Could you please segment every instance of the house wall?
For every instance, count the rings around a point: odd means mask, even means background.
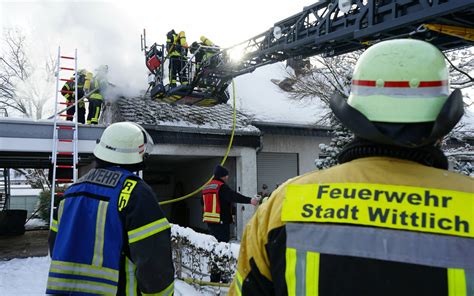
[[[294,153],[298,153],[298,160],[299,174],[301,175],[316,169],[314,162],[319,156],[320,151],[319,144],[323,143],[330,144],[330,137],[303,136],[289,135],[264,134],[263,139],[263,147],[262,152]]]

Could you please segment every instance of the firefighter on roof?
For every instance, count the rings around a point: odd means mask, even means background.
[[[214,177],[212,181],[204,187],[202,191],[203,205],[203,222],[207,223],[209,232],[212,235],[220,242],[229,242],[230,238],[230,225],[232,222],[232,203],[240,203],[256,205],[259,203],[257,199],[244,196],[232,190],[226,183],[229,178],[229,173],[227,169],[219,165],[214,169]],[[221,282],[221,275],[215,265],[211,269],[211,282]]]
[[[154,192],[142,179],[132,172],[141,171],[146,156],[153,144],[147,132],[139,125],[127,121],[113,124],[106,128],[94,150],[97,166],[81,178],[66,191],[53,215],[49,237],[51,260],[46,294],[72,295],[172,295],[174,288],[174,270],[171,253],[170,226],[157,202]]]
[[[187,61],[188,45],[186,41],[185,31],[181,31],[178,35],[174,30],[174,29],[167,33],[167,37],[166,48],[168,52],[169,62],[169,71],[170,87],[177,87],[177,78],[179,75],[179,80],[182,86],[188,84],[188,69],[184,67]]]
[[[448,162],[438,145],[439,140],[453,128],[463,115],[463,100],[459,89],[449,93],[448,70],[443,55],[436,47],[424,41],[404,39],[379,42],[364,52],[355,66],[349,100],[335,94],[330,103],[331,108],[340,121],[355,133],[355,139],[342,150],[338,157],[340,165],[325,170],[312,172],[289,180],[272,193],[271,198],[259,208],[246,227],[241,244],[236,275],[231,286],[230,295],[441,295],[474,295],[474,186],[474,179],[447,170]]]
[[[85,95],[84,86],[89,84],[93,74],[84,69],[78,70],[77,77],[78,77],[77,84],[78,89],[77,90],[78,100],[82,98]],[[75,101],[75,77],[74,76],[62,86],[61,93],[65,98],[68,104],[73,104]],[[85,104],[84,100],[78,103],[78,122],[85,124]],[[73,106],[66,111],[68,116],[67,119],[69,121],[73,121],[73,117],[75,113],[75,107]]]
[[[108,71],[108,65],[102,65],[97,68],[94,76],[90,82],[90,84],[85,84],[85,88],[86,92],[93,91],[89,96],[89,107],[87,119],[87,124],[98,124],[100,114],[104,99],[105,94],[107,90],[109,84],[107,79]]]

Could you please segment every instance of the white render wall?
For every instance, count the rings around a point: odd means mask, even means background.
[[[316,170],[316,167],[313,162],[318,158],[320,153],[319,144],[324,143],[329,144],[331,139],[328,137],[306,136],[284,135],[270,134],[266,133],[263,137],[263,147],[262,152],[289,153],[298,153],[298,161],[299,173],[300,175]]]

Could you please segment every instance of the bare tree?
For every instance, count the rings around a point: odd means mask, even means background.
[[[335,93],[347,98],[349,96],[352,73],[358,58],[362,52],[358,51],[347,54],[329,58],[317,57],[311,58],[311,68],[306,72],[289,71],[285,79],[280,81],[273,80],[291,99],[302,101],[320,100],[328,107],[331,96]],[[474,82],[472,73],[474,69],[474,59],[473,48],[471,47],[445,53],[450,65],[450,76],[452,88],[466,89],[473,86]],[[322,158],[315,162],[316,166],[321,169],[337,164],[335,157],[346,143],[352,139],[351,133],[341,125],[328,108],[326,113],[320,119],[319,124],[328,124],[334,128],[334,136],[329,145],[320,144]],[[465,169],[458,169],[455,164],[454,169],[465,173],[467,167],[472,168],[472,147],[461,139],[463,126],[459,125],[447,138],[451,138],[456,135],[458,146],[454,151],[445,144],[443,148],[451,157],[456,158],[456,164]],[[473,104],[468,92],[464,92],[464,102],[467,108]],[[472,170],[468,172],[472,174]]]
[[[26,115],[31,115],[31,109],[27,101],[17,100],[16,95],[16,84],[20,81],[25,81],[29,75],[30,67],[27,56],[25,52],[25,35],[20,30],[12,29],[5,29],[3,33],[3,39],[5,47],[0,56],[0,106],[8,109],[12,109]]]
[[[18,112],[27,117],[33,117],[39,120],[42,116],[43,108],[47,100],[51,98],[53,94],[54,70],[55,62],[50,55],[43,67],[39,66],[33,66],[32,60],[28,54],[28,46],[26,37],[20,29],[9,29],[3,31],[3,37],[5,45],[0,57],[0,108],[4,108]]]

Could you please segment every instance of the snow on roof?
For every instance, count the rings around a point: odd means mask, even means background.
[[[118,106],[120,113],[124,120],[138,123],[144,125],[149,125],[164,126],[194,129],[198,129],[202,131],[208,131],[217,130],[221,133],[231,134],[233,119],[233,110],[231,106],[226,104],[221,104],[211,107],[206,107],[182,105],[174,105],[166,103],[162,103],[151,99],[138,97],[139,98],[121,98],[118,102]],[[237,110],[236,119],[236,133],[245,134],[260,134],[259,129],[252,125],[250,118]]]

